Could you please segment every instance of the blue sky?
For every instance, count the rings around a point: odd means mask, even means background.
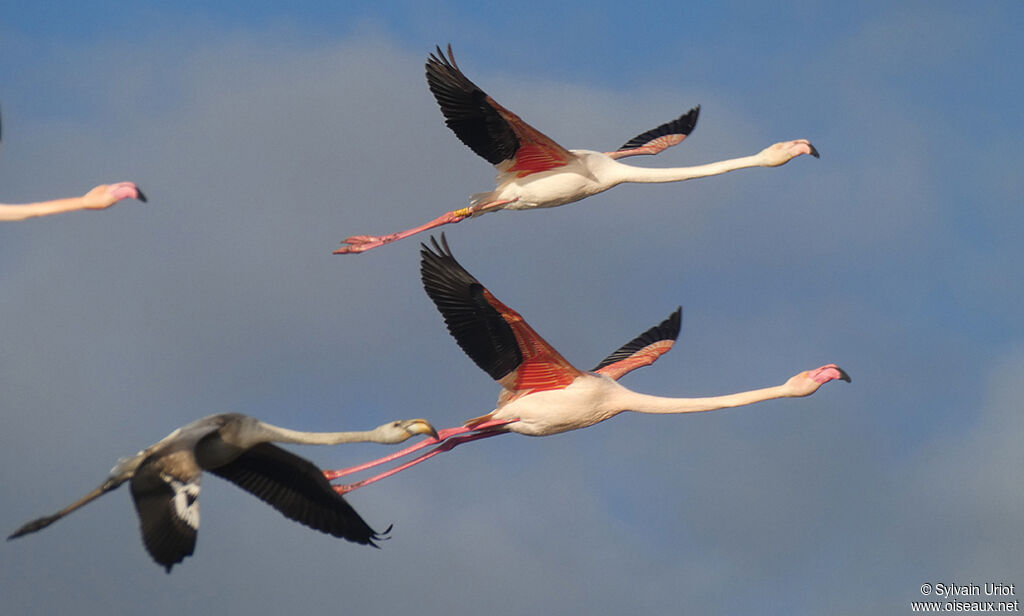
[[[671,185],[624,186],[565,208],[493,214],[448,228],[452,250],[467,268],[577,365],[587,368],[682,304],[684,329],[673,352],[623,381],[632,389],[662,395],[713,395],[780,383],[800,370],[835,361],[854,377],[805,398],[689,417],[622,416],[584,431],[538,439],[510,435],[463,447],[349,498],[371,525],[395,528],[381,550],[364,549],[305,530],[214,476],[205,479],[197,554],[168,576],[144,554],[127,490],[116,491],[39,534],[2,545],[0,613],[34,613],[319,612],[516,613],[903,613],[925,582],[1024,584],[1021,540],[1024,331],[1021,324],[1021,137],[1020,6],[1014,3],[797,3],[769,9],[759,3],[657,4],[449,3],[348,7],[346,3],[59,3],[25,7],[5,2],[0,31],[0,105],[3,111],[0,200],[14,203],[81,193],[97,183],[134,179],[152,202],[0,226],[0,525],[9,529],[59,508],[95,486],[115,462],[199,416],[232,410],[301,430],[364,429],[392,419],[422,416],[447,427],[492,409],[498,388],[461,353],[418,284],[418,243],[411,239],[355,258],[329,254],[346,235],[403,229],[465,204],[469,194],[491,188],[494,171],[448,132],[423,80],[423,62],[435,44],[452,43],[462,69],[493,97],[568,147],[608,149],[701,103],[701,122],[686,143],[642,164],[681,166],[751,154],[776,141],[809,137],[823,157]],[[343,467],[383,453],[379,446],[295,449],[324,467]]]

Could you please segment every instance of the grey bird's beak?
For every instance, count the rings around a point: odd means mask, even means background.
[[[435,440],[439,440],[438,433],[431,423],[424,419],[413,419],[404,421],[402,427],[411,434],[423,434],[432,436]]]

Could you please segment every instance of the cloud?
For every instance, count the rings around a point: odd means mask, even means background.
[[[623,186],[581,203],[546,211],[497,213],[450,227],[447,237],[461,262],[574,362],[588,367],[683,303],[685,323],[678,347],[654,366],[626,377],[631,388],[663,395],[711,395],[774,384],[803,369],[834,360],[852,372],[854,383],[832,385],[812,397],[691,417],[622,416],[584,431],[539,440],[509,435],[464,447],[350,497],[355,507],[377,528],[394,522],[393,538],[378,551],[334,541],[295,524],[214,476],[204,481],[198,553],[168,577],[147,559],[126,490],[111,494],[42,533],[5,545],[3,611],[148,612],[326,610],[439,613],[490,612],[735,612],[770,603],[776,611],[818,612],[826,596],[841,612],[890,611],[932,575],[980,579],[1021,570],[1011,522],[1020,502],[1000,478],[1018,466],[1019,332],[1009,317],[1007,285],[989,273],[1020,249],[1003,240],[974,251],[954,224],[964,207],[944,187],[933,126],[904,100],[881,111],[847,95],[863,86],[871,102],[885,97],[861,70],[849,82],[815,81],[828,105],[806,108],[802,92],[776,91],[769,106],[739,95],[749,71],[691,84],[658,83],[645,92],[494,67],[468,53],[458,56],[464,69],[502,103],[571,147],[608,148],[701,102],[703,121],[691,140],[643,165],[685,165],[753,153],[798,127],[819,145],[824,157],[670,186]],[[301,430],[365,429],[392,418],[424,416],[448,426],[491,409],[498,389],[454,344],[418,283],[416,239],[353,258],[330,255],[342,237],[408,227],[465,204],[469,193],[490,187],[494,172],[447,132],[422,79],[425,48],[378,33],[308,41],[295,29],[270,26],[216,38],[205,31],[75,48],[73,69],[56,70],[57,57],[39,59],[40,94],[5,99],[0,181],[6,195],[77,193],[102,180],[135,179],[149,192],[151,203],[0,227],[0,387],[5,428],[0,433],[0,520],[9,528],[63,505],[97,484],[113,462],[201,415],[234,410]],[[380,446],[296,449],[324,467],[340,467],[381,454]],[[29,103],[65,88],[88,96],[80,117],[65,118]],[[840,52],[862,40],[855,31],[822,52],[821,72],[857,61]],[[972,206],[997,213],[1008,189],[981,183]],[[956,268],[935,265],[951,244],[961,251]],[[128,76],[110,91],[92,87],[112,72]],[[998,340],[984,322],[994,314],[1007,324]],[[1011,160],[992,162],[1012,175]],[[895,133],[899,148],[880,148]]]

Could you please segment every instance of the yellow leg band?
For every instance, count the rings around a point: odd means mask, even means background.
[[[464,218],[470,216],[473,212],[473,207],[467,207],[451,212],[455,216]]]

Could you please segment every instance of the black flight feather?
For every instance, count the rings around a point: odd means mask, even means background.
[[[193,554],[196,542],[197,530],[191,526],[176,513],[173,501],[175,494],[173,487],[162,477],[158,467],[151,463],[155,458],[151,457],[143,461],[135,472],[130,482],[131,493],[139,518],[143,542],[151,557],[169,573],[174,564],[180,563],[184,558]]]
[[[478,155],[494,165],[513,158],[519,148],[519,140],[512,128],[488,100],[488,95],[465,76],[456,65],[449,44],[447,57],[438,46],[436,53],[430,55],[426,64],[426,76],[429,88],[439,105],[449,127],[461,141]]]
[[[620,147],[619,150],[628,150],[641,147],[653,140],[663,136],[679,134],[684,135],[689,135],[695,127],[699,116],[700,106],[698,105],[676,119],[665,123],[653,129],[647,131],[633,138]]]
[[[331,486],[319,468],[309,461],[270,443],[263,443],[252,447],[228,464],[206,470],[231,482],[272,506],[288,518],[319,531],[357,543],[372,545],[381,538]]]
[[[676,340],[681,328],[681,307],[679,307],[667,318],[658,325],[649,329],[611,354],[590,371],[594,372],[614,363],[625,360],[638,351],[654,343],[665,340]]]
[[[440,311],[451,334],[462,349],[475,363],[495,380],[499,380],[515,370],[524,360],[512,329],[496,308],[489,303],[484,295],[485,288],[455,260],[442,233],[440,246],[435,238],[431,238],[434,250],[421,243],[421,278],[426,292]]]

